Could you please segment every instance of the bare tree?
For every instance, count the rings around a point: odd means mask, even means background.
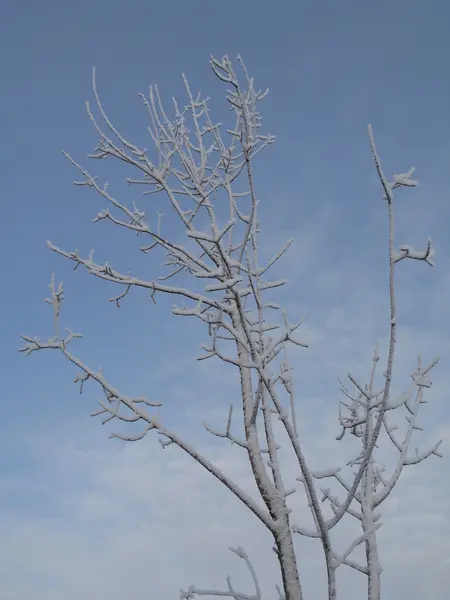
[[[395,267],[403,259],[416,259],[432,265],[433,250],[430,243],[423,253],[404,245],[395,251],[393,218],[394,192],[399,187],[414,187],[413,169],[388,181],[383,172],[370,126],[369,131],[371,147],[388,211],[389,241],[389,262],[390,332],[387,362],[379,389],[375,378],[379,355],[376,351],[368,384],[362,384],[349,374],[353,392],[341,385],[346,398],[340,411],[341,435],[349,430],[361,444],[357,456],[351,461],[352,475],[347,481],[337,468],[317,472],[308,467],[295,418],[296,400],[288,348],[307,345],[295,336],[302,322],[291,323],[282,307],[267,299],[267,291],[282,287],[286,281],[266,279],[270,270],[292,244],[290,239],[267,264],[259,264],[259,202],[254,181],[253,160],[275,137],[260,134],[261,119],[257,107],[268,91],[258,91],[239,56],[244,81],[240,82],[227,57],[210,60],[214,75],[227,86],[226,98],[236,119],[234,128],[225,130],[211,119],[207,98],[192,95],[187,79],[183,76],[188,103],[181,109],[174,98],[172,116],[167,115],[156,86],[151,86],[148,97],[141,95],[151,122],[148,130],[156,151],[154,162],[147,151],[133,144],[114,127],[101,104],[93,71],[93,90],[102,125],[86,102],[88,115],[100,139],[90,159],[113,158],[128,165],[136,174],[126,182],[143,190],[143,196],[164,193],[174,219],[181,223],[190,241],[184,246],[165,236],[161,214],[148,220],[142,208],[126,205],[68,154],[64,154],[83,176],[76,185],[91,187],[107,204],[93,221],[107,220],[149,240],[140,247],[145,254],[162,250],[166,258],[164,274],[150,281],[116,271],[109,263],[95,263],[92,250],[88,257],[47,243],[51,250],[85,269],[96,278],[117,284],[121,292],[111,300],[117,304],[134,288],[149,290],[153,299],[164,293],[182,301],[172,308],[173,315],[196,318],[207,326],[209,341],[198,360],[216,358],[234,368],[239,375],[240,389],[239,407],[245,436],[238,438],[233,427],[234,406],[230,406],[227,422],[221,432],[204,425],[213,436],[227,439],[241,447],[247,458],[260,498],[255,499],[174,430],[166,426],[155,409],[161,404],[144,397],[131,397],[115,388],[103,375],[72,353],[70,343],[82,335],[60,331],[60,313],[64,287],[52,278],[50,304],[54,307],[55,335],[46,342],[24,335],[26,354],[45,349],[57,349],[80,370],[75,379],[81,391],[85,382],[92,379],[102,388],[105,397],[95,415],[104,415],[103,424],[114,419],[143,425],[140,435],[112,434],[125,441],[141,440],[150,430],[158,434],[163,447],[174,444],[215,477],[255,515],[272,536],[282,582],[278,597],[288,600],[304,599],[294,544],[294,533],[320,539],[325,559],[329,600],[337,599],[336,570],[344,564],[368,576],[368,600],[380,599],[380,565],[375,534],[380,525],[377,509],[393,488],[405,466],[415,464],[438,451],[439,444],[412,457],[408,453],[425,387],[431,385],[427,377],[437,360],[423,368],[419,358],[411,389],[397,400],[390,397],[396,342]],[[192,586],[180,594],[185,600],[200,596],[225,596],[240,600],[262,600],[263,596],[253,565],[242,547],[231,550],[246,563],[255,587],[252,596],[235,590],[229,578],[225,590],[206,590]],[[287,489],[274,426],[279,421],[298,465],[300,489]],[[341,554],[332,547],[330,531],[347,515],[359,520],[362,534]],[[399,453],[397,468],[387,477],[376,461],[375,451],[383,433]],[[306,496],[315,527],[310,530],[293,524],[290,505],[301,490]],[[407,428],[403,441],[398,440],[389,414],[406,408]],[[340,498],[328,489],[318,489],[317,481],[329,477],[338,482],[344,492]],[[362,543],[366,549],[366,564],[356,564],[349,555]],[[177,286],[176,279],[188,275],[191,285],[187,288]],[[323,506],[331,507],[332,516],[326,517]]]

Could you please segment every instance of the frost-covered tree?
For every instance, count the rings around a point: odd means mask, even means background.
[[[157,86],[150,88],[148,97],[141,96],[149,117],[148,131],[154,146],[153,154],[129,141],[113,125],[102,106],[93,75],[93,88],[98,119],[87,102],[87,112],[99,138],[92,159],[113,159],[129,166],[132,175],[126,181],[140,191],[150,205],[154,194],[164,194],[173,220],[180,222],[189,240],[184,246],[167,236],[161,214],[147,216],[141,206],[125,204],[68,154],[64,154],[83,176],[78,185],[93,189],[106,204],[93,221],[106,220],[139,236],[143,253],[164,252],[166,260],[164,273],[149,280],[117,271],[109,262],[98,264],[93,255],[65,250],[47,242],[50,249],[98,278],[118,285],[119,293],[112,300],[118,304],[135,287],[150,291],[152,300],[164,294],[180,302],[171,309],[174,315],[198,319],[210,338],[198,360],[217,359],[234,369],[240,383],[239,406],[231,406],[222,431],[205,425],[211,435],[231,441],[242,449],[242,460],[248,462],[260,497],[252,497],[179,433],[165,425],[158,403],[145,397],[132,397],[114,387],[101,370],[97,371],[72,352],[72,341],[81,336],[68,330],[65,336],[60,331],[60,313],[64,287],[52,278],[50,303],[54,309],[55,333],[48,341],[23,335],[25,354],[47,349],[59,350],[79,371],[75,380],[82,387],[88,379],[98,384],[105,395],[94,415],[104,415],[103,423],[113,420],[143,424],[140,435],[113,434],[123,440],[137,441],[150,432],[158,435],[162,446],[174,445],[188,455],[233,493],[272,535],[280,573],[279,597],[288,600],[303,600],[301,577],[294,541],[297,535],[319,538],[324,554],[329,600],[337,599],[336,572],[343,565],[355,569],[368,578],[368,600],[379,600],[381,568],[377,549],[377,531],[381,524],[378,508],[392,490],[405,466],[415,464],[438,452],[439,442],[426,452],[408,453],[425,388],[430,386],[429,373],[438,360],[424,366],[419,358],[410,389],[398,398],[392,397],[391,385],[396,347],[397,312],[395,294],[395,271],[401,260],[410,259],[432,264],[433,250],[430,241],[424,252],[406,246],[394,247],[394,193],[400,188],[414,187],[413,170],[388,180],[383,171],[369,125],[370,144],[388,215],[389,239],[388,249],[390,314],[387,360],[381,375],[376,372],[380,359],[377,349],[366,384],[349,375],[350,390],[342,383],[344,398],[339,409],[340,441],[352,434],[359,447],[345,474],[336,466],[318,472],[309,466],[295,418],[296,398],[289,347],[307,345],[296,336],[302,321],[292,323],[283,309],[271,299],[287,281],[269,279],[271,269],[293,242],[289,239],[273,258],[262,265],[258,253],[265,236],[260,235],[259,192],[253,169],[254,159],[275,137],[260,134],[261,121],[258,106],[268,92],[257,90],[238,56],[243,77],[239,78],[226,55],[222,60],[210,59],[214,75],[227,86],[226,99],[236,119],[233,128],[227,130],[212,120],[207,99],[193,94],[184,76],[187,104],[182,107],[174,100],[170,111],[163,106]],[[251,596],[235,589],[229,577],[224,590],[207,590],[192,586],[180,594],[186,600],[199,596],[226,596],[238,600],[272,598],[271,592],[262,593],[253,564],[241,547],[231,550],[246,563],[256,589]],[[345,551],[337,551],[332,542],[331,531],[344,517],[358,520],[362,532]],[[296,461],[298,488],[287,489],[278,434],[280,427]],[[291,511],[300,493],[305,496],[312,515],[313,528],[293,524]],[[399,459],[393,473],[386,473],[376,460],[379,443],[391,444]],[[404,409],[407,421],[404,437],[399,436],[391,417]],[[341,495],[321,486],[319,481],[330,477],[341,489]],[[351,556],[359,545],[365,546],[366,562],[360,565]],[[242,437],[236,433],[234,416],[241,418]],[[191,282],[187,288],[176,283],[181,276]]]

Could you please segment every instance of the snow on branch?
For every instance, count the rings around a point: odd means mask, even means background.
[[[336,554],[338,553],[333,553],[334,557],[334,567],[336,568],[343,564],[352,567],[352,568],[361,572],[364,574],[368,574],[368,566],[361,566],[354,562],[347,559],[353,551],[360,545],[365,542],[381,527],[381,523],[377,523],[354,540],[347,549],[342,555]]]
[[[324,540],[323,528],[328,531],[337,525],[345,515],[352,516],[361,524],[362,535],[357,537],[342,555],[331,550],[332,561],[327,561],[328,569],[333,571],[343,564],[367,575],[370,600],[380,598],[380,580],[381,568],[378,556],[376,533],[381,524],[379,514],[375,510],[391,492],[399,478],[404,466],[420,462],[433,454],[439,456],[440,441],[424,452],[416,451],[415,456],[409,456],[408,450],[413,432],[420,429],[417,423],[418,408],[424,403],[423,393],[431,384],[428,374],[438,361],[433,361],[424,369],[419,360],[418,369],[412,374],[413,389],[403,394],[396,400],[391,400],[391,389],[396,341],[397,313],[395,290],[395,265],[405,258],[424,261],[433,266],[434,250],[429,239],[426,251],[420,252],[406,245],[400,246],[400,252],[395,252],[395,240],[393,223],[394,191],[401,187],[416,187],[417,181],[412,178],[414,169],[394,177],[391,181],[385,176],[377,150],[371,126],[369,126],[369,136],[372,153],[387,205],[389,220],[389,295],[390,305],[389,324],[390,330],[387,363],[382,374],[382,386],[378,387],[376,383],[377,368],[380,358],[377,348],[374,353],[368,384],[362,384],[349,373],[348,377],[355,390],[350,391],[341,383],[341,390],[346,398],[339,406],[339,419],[342,430],[336,439],[341,440],[349,430],[361,446],[357,455],[349,461],[348,466],[357,467],[348,482],[340,473],[339,469],[303,472],[298,479],[305,485],[309,506],[314,507],[313,496],[309,495],[306,473],[316,479],[331,478],[337,481],[344,492],[342,500],[332,493],[329,488],[322,488],[322,502],[326,501],[333,512],[334,516],[319,523],[313,510],[315,529],[308,530],[295,524],[292,530],[301,535]],[[382,429],[399,453],[398,462],[390,477],[385,473],[385,469],[377,464],[376,454]],[[395,437],[397,427],[389,423],[388,418],[394,411],[406,409],[406,433],[402,442]],[[365,543],[367,562],[362,566],[348,558],[354,548]],[[415,402],[410,401],[415,387]]]
[[[276,138],[261,132],[260,104],[268,90],[257,90],[240,56],[241,75],[237,75],[227,55],[220,60],[211,57],[210,64],[216,78],[227,84],[226,99],[234,122],[226,128],[211,119],[208,97],[193,94],[186,76],[182,77],[187,100],[183,105],[173,98],[169,112],[156,85],[140,96],[148,117],[148,132],[154,153],[135,145],[114,125],[101,103],[93,70],[94,109],[87,103],[87,113],[99,139],[90,159],[119,161],[133,171],[125,181],[142,195],[141,203],[127,202],[115,196],[108,182],[102,183],[65,151],[64,155],[81,174],[82,180],[74,183],[93,193],[104,204],[92,221],[117,226],[146,241],[138,248],[147,256],[164,253],[164,271],[144,279],[94,261],[93,249],[86,259],[78,250],[68,251],[48,242],[49,249],[100,280],[118,284],[120,292],[110,300],[118,305],[133,290],[146,290],[151,299],[175,297],[182,305],[172,305],[173,315],[195,318],[209,339],[198,360],[215,358],[236,371],[238,383],[242,438],[232,433],[232,405],[223,432],[204,424],[209,434],[242,447],[256,486],[257,500],[247,494],[238,484],[164,423],[156,409],[162,402],[127,395],[112,385],[100,370],[92,369],[70,351],[73,340],[82,337],[67,330],[67,337],[61,335],[60,320],[63,286],[50,283],[55,333],[46,343],[35,337],[25,336],[24,354],[55,349],[79,370],[74,380],[82,393],[85,382],[94,381],[104,393],[95,414],[107,421],[141,424],[139,433],[112,433],[112,437],[135,442],[153,431],[163,447],[176,446],[230,490],[273,536],[283,585],[279,600],[304,600],[292,532],[320,539],[325,558],[329,600],[336,600],[335,569],[344,564],[368,576],[369,588],[381,573],[376,548],[376,533],[380,524],[375,508],[388,496],[404,467],[438,454],[440,441],[425,452],[408,453],[413,432],[419,429],[417,418],[425,390],[431,385],[428,374],[437,362],[413,372],[411,390],[396,399],[391,398],[397,326],[395,267],[403,259],[421,260],[433,266],[431,239],[423,253],[403,244],[396,253],[393,223],[393,205],[397,189],[415,187],[414,169],[388,179],[383,170],[370,125],[370,146],[389,214],[389,330],[388,355],[380,384],[376,381],[379,352],[375,351],[367,384],[348,374],[353,391],[340,384],[345,398],[339,405],[340,441],[349,431],[360,449],[348,464],[356,470],[348,481],[339,468],[310,470],[296,423],[296,396],[289,353],[290,346],[308,347],[294,335],[304,320],[290,322],[284,309],[268,297],[287,283],[283,278],[269,276],[269,272],[291,246],[291,238],[262,267],[259,262],[260,204],[254,173],[254,158]],[[279,421],[298,465],[299,476],[315,526],[312,530],[292,524],[291,509],[285,498],[296,490],[286,491],[275,425]],[[228,577],[226,590],[205,590],[192,586],[180,594],[183,600],[191,600],[196,596],[222,596],[242,600],[263,600],[253,565],[241,547],[231,551],[245,562],[255,589],[253,594],[238,592]],[[334,552],[330,532],[346,514],[357,520],[363,531],[342,554]],[[381,432],[385,433],[399,455],[396,468],[389,478],[375,460]],[[397,411],[406,411],[406,436],[402,442],[390,417]],[[169,209],[169,223],[162,222],[162,211],[148,217],[157,193]],[[351,552],[363,543],[366,547],[367,565],[362,567],[350,559]],[[319,481],[328,478],[337,482],[341,497],[320,486]],[[184,233],[183,244],[175,232],[180,225]],[[333,511],[327,519],[322,503]]]
[[[229,550],[244,561],[252,579],[255,590],[254,594],[248,594],[240,592],[234,589],[230,575],[227,578],[227,590],[201,589],[192,585],[185,591],[180,589],[180,600],[192,600],[197,596],[209,596],[230,597],[235,599],[233,600],[262,600],[260,585],[253,565],[247,554],[242,547],[235,548],[237,549],[231,548]]]
[[[233,405],[230,405],[225,431],[220,432],[212,428],[205,422],[204,426],[207,431],[216,437],[229,439],[231,443],[236,445],[249,451],[249,446],[247,442],[239,439],[231,433],[231,428],[233,409]],[[269,450],[261,447],[261,453],[268,454]]]
[[[21,336],[28,343],[19,350],[27,355],[35,351],[50,349],[60,351],[66,359],[80,370],[73,382],[80,384],[80,393],[83,392],[84,383],[89,380],[96,382],[101,388],[107,402],[99,402],[101,409],[93,412],[91,416],[108,415],[103,421],[104,424],[115,418],[124,422],[145,422],[142,432],[136,435],[112,433],[110,437],[117,438],[126,441],[136,441],[142,439],[149,431],[154,430],[189,455],[221,482],[263,522],[270,531],[273,527],[269,517],[261,507],[257,505],[253,499],[211,462],[174,432],[164,426],[156,415],[150,415],[141,405],[153,408],[163,406],[160,402],[151,401],[143,397],[130,397],[111,385],[104,376],[102,369],[96,371],[87,365],[68,350],[69,343],[75,338],[82,337],[77,334],[69,334],[68,338],[61,338],[57,335],[46,342],[27,336]],[[55,329],[59,331],[59,323],[62,301],[64,299],[62,283],[56,289],[53,276],[51,285],[52,297],[49,302],[53,306],[56,316]],[[126,408],[131,412],[125,415],[119,411],[122,406]]]
[[[357,392],[351,399],[350,405],[343,404],[349,409],[349,418],[344,418],[340,411],[340,417],[342,432],[338,439],[342,439],[346,429],[350,428],[353,434],[362,441],[362,451],[352,463],[359,466],[358,470],[348,491],[346,499],[342,502],[340,512],[328,521],[328,527],[333,527],[338,523],[349,507],[361,483],[366,476],[367,470],[372,468],[373,453],[385,422],[385,416],[388,411],[396,345],[397,311],[395,289],[395,264],[400,260],[407,257],[429,261],[432,255],[430,242],[427,252],[422,256],[408,247],[400,259],[395,253],[394,248],[394,190],[401,187],[415,187],[418,181],[411,179],[414,172],[414,168],[403,174],[394,176],[393,182],[389,182],[383,170],[380,158],[376,146],[372,126],[368,125],[368,130],[371,150],[376,168],[388,207],[389,241],[389,290],[390,308],[389,323],[390,329],[387,364],[384,374],[384,384],[382,392],[375,392],[374,383],[377,366],[379,360],[378,349],[375,350],[369,384],[363,387],[352,377],[348,375]],[[344,387],[344,393],[348,395]]]
[[[125,275],[113,269],[107,262],[102,265],[93,262],[92,257],[92,252],[88,259],[82,258],[77,251],[67,252],[48,241],[47,244],[52,251],[76,263],[76,267],[80,265],[84,266],[88,272],[98,278],[112,282],[117,284],[124,285],[128,288],[133,287],[145,288],[150,290],[153,299],[156,292],[160,292],[184,297],[199,302],[226,312],[230,311],[229,307],[223,305],[219,302],[207,297],[187,289],[169,286],[161,284],[155,281],[142,280],[130,275]],[[116,297],[112,300],[116,301]]]
[[[396,263],[406,258],[424,261],[428,264],[433,267],[434,265],[433,258],[435,254],[435,250],[431,245],[431,240],[429,237],[427,247],[426,251],[418,251],[407,245],[400,246],[399,252],[393,254],[395,263]]]

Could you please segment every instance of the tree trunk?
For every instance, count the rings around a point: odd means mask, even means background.
[[[373,532],[366,541],[366,554],[368,570],[368,600],[380,600],[381,594],[381,569],[379,561],[375,534]]]
[[[283,525],[283,530],[278,533],[274,534],[277,553],[282,577],[284,593],[286,600],[303,600],[303,595],[300,583],[295,552],[292,538],[292,534],[288,517],[286,515]]]

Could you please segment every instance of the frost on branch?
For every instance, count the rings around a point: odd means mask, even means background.
[[[254,182],[253,159],[275,139],[261,133],[260,103],[268,91],[257,90],[240,57],[241,74],[239,78],[227,57],[210,59],[214,75],[226,85],[226,99],[234,122],[226,128],[211,118],[208,98],[192,93],[187,78],[183,76],[187,103],[180,105],[174,98],[170,109],[164,106],[157,86],[150,86],[148,95],[140,95],[148,116],[148,129],[152,150],[134,145],[113,125],[100,100],[93,70],[94,108],[87,102],[86,109],[99,140],[90,159],[124,163],[132,172],[126,179],[132,192],[139,191],[141,199],[129,203],[117,197],[108,182],[102,183],[68,153],[63,153],[82,176],[75,185],[85,187],[104,203],[92,220],[99,226],[116,226],[133,233],[145,255],[164,256],[163,269],[147,277],[120,271],[107,260],[94,259],[94,252],[70,251],[48,241],[50,249],[97,279],[115,284],[119,292],[110,299],[119,307],[129,294],[143,289],[154,303],[168,296],[174,316],[196,319],[209,340],[201,345],[200,361],[216,359],[235,372],[240,385],[240,396],[231,404],[226,422],[220,426],[203,423],[213,437],[230,442],[240,450],[257,487],[256,499],[245,492],[236,482],[164,422],[164,400],[130,396],[113,386],[102,369],[93,369],[72,352],[72,342],[81,335],[69,332],[63,338],[60,327],[63,286],[51,283],[55,333],[47,342],[25,335],[24,354],[47,349],[57,350],[78,369],[74,380],[82,393],[85,383],[96,383],[102,394],[95,416],[102,416],[102,423],[119,422],[141,426],[137,434],[115,433],[111,436],[134,442],[154,431],[163,448],[174,447],[184,452],[219,481],[262,523],[272,536],[282,585],[278,590],[279,600],[304,600],[293,532],[319,539],[324,555],[329,600],[337,600],[336,571],[342,564],[354,568],[369,579],[369,600],[379,600],[381,566],[377,556],[376,533],[381,524],[377,508],[391,491],[404,467],[438,454],[439,444],[412,456],[409,450],[424,391],[430,384],[428,376],[436,361],[423,369],[420,361],[413,375],[412,389],[398,400],[391,399],[397,317],[395,294],[395,267],[405,258],[432,264],[434,252],[430,241],[425,252],[403,245],[395,251],[393,224],[393,200],[398,189],[416,187],[412,170],[387,180],[369,127],[371,149],[389,214],[389,263],[390,333],[388,357],[380,384],[375,379],[379,358],[376,352],[369,381],[366,385],[349,374],[352,391],[342,386],[346,398],[340,405],[341,438],[356,440],[360,450],[348,466],[354,471],[348,479],[343,468],[310,469],[297,428],[296,409],[297,400],[290,354],[292,346],[308,347],[298,334],[303,320],[290,321],[285,310],[272,298],[287,282],[269,273],[293,242],[289,239],[271,259],[262,264],[259,254],[261,234],[258,192]],[[186,600],[203,595],[231,597],[237,600],[263,600],[252,563],[241,548],[231,550],[247,564],[255,590],[251,595],[235,590],[229,577],[226,590],[206,590],[192,586],[180,596]],[[344,552],[336,552],[329,533],[346,515],[359,521],[362,531]],[[275,431],[280,425],[284,432],[285,442],[294,455],[300,489],[287,487]],[[305,495],[314,522],[311,529],[292,523],[292,509],[286,499],[299,491]],[[389,477],[377,464],[375,456],[381,433],[386,435],[398,457],[397,467]],[[396,410],[406,410],[406,435],[402,440],[389,417]],[[353,560],[352,552],[365,544],[367,563],[362,565]],[[159,194],[166,203],[164,213],[155,211],[154,196]],[[341,489],[341,495],[321,485],[328,478]],[[178,224],[185,234],[180,238],[172,234]],[[323,504],[331,509],[327,516]]]
[[[394,262],[398,262],[404,258],[408,258],[416,260],[422,260],[426,262],[431,266],[434,266],[433,259],[435,252],[431,245],[431,240],[429,237],[427,247],[425,251],[418,251],[407,245],[401,245],[398,252],[394,254]]]
[[[378,555],[376,532],[381,525],[380,515],[376,510],[393,490],[405,466],[418,464],[432,455],[441,456],[439,449],[442,439],[426,450],[410,452],[413,433],[421,430],[418,420],[420,406],[425,402],[423,395],[425,389],[431,387],[431,381],[428,376],[437,363],[437,358],[424,368],[419,357],[417,368],[411,375],[412,386],[397,399],[391,399],[391,385],[396,345],[397,313],[395,290],[395,265],[405,258],[423,261],[432,266],[434,253],[430,239],[424,252],[417,251],[406,245],[400,246],[400,252],[394,251],[394,190],[403,187],[414,187],[419,183],[411,179],[414,169],[395,177],[390,183],[384,174],[375,144],[372,130],[369,125],[369,137],[375,164],[387,201],[389,221],[389,263],[390,333],[387,364],[378,384],[378,367],[380,359],[377,347],[373,356],[371,372],[367,383],[360,383],[349,373],[348,378],[353,387],[351,391],[341,382],[341,390],[345,397],[339,405],[339,417],[341,432],[336,439],[342,440],[348,431],[359,443],[359,451],[347,465],[354,469],[353,477],[346,479],[342,474],[342,469],[336,468],[325,471],[309,471],[316,480],[330,478],[337,482],[343,497],[331,492],[331,488],[322,487],[322,502],[327,502],[335,516],[326,524],[332,528],[345,513],[360,522],[362,533],[343,553],[339,554],[333,550],[333,569],[344,564],[366,575],[368,579],[368,600],[379,600],[381,592],[380,577],[382,571]],[[381,440],[391,443],[397,455],[396,465],[389,475],[377,461],[376,450]],[[405,427],[402,439],[397,433],[398,426],[391,423],[391,413],[404,412]],[[363,542],[366,550],[366,564],[360,564],[351,559],[350,554]],[[296,527],[300,534],[312,537],[320,537],[320,531],[310,531]]]
[[[149,133],[154,149],[152,153],[133,144],[114,126],[103,108],[97,89],[95,70],[92,75],[96,111],[87,103],[87,112],[99,138],[92,160],[111,159],[124,163],[134,172],[126,180],[131,187],[142,192],[143,201],[129,205],[117,197],[109,184],[103,184],[68,153],[63,153],[82,176],[76,184],[95,192],[106,205],[97,212],[93,223],[111,224],[132,231],[142,242],[140,248],[147,255],[161,250],[165,257],[165,270],[149,279],[120,271],[108,261],[96,261],[92,252],[71,251],[49,242],[50,249],[98,279],[116,284],[121,291],[111,299],[118,307],[130,292],[145,289],[155,303],[162,294],[175,300],[172,309],[174,315],[194,318],[204,325],[210,341],[201,359],[216,358],[238,369],[241,383],[240,415],[244,426],[244,438],[239,438],[231,432],[231,415],[225,431],[206,426],[215,437],[225,437],[244,451],[258,485],[259,501],[252,499],[232,480],[175,432],[165,426],[154,409],[162,403],[126,395],[111,384],[101,370],[94,370],[69,351],[70,338],[58,337],[47,342],[27,338],[26,352],[45,349],[57,349],[80,371],[75,380],[82,388],[87,381],[97,382],[104,395],[96,414],[104,417],[103,422],[116,421],[140,423],[143,427],[138,435],[113,434],[125,440],[137,440],[152,430],[159,434],[162,446],[175,445],[189,455],[219,480],[255,514],[273,535],[279,553],[284,592],[287,598],[302,598],[286,505],[286,494],[277,455],[279,448],[274,439],[272,419],[277,411],[295,440],[295,430],[276,388],[288,389],[288,368],[281,368],[277,360],[290,344],[306,346],[296,335],[300,323],[291,324],[277,305],[266,296],[283,285],[286,281],[267,277],[269,271],[288,249],[291,239],[265,264],[260,264],[258,257],[259,203],[254,186],[252,162],[256,155],[274,140],[273,136],[262,134],[258,105],[268,91],[257,91],[242,62],[243,82],[239,80],[228,58],[210,60],[215,76],[227,83],[227,101],[234,116],[234,125],[224,133],[222,126],[211,119],[207,98],[192,94],[187,78],[183,77],[187,99],[185,107],[173,100],[171,112],[164,107],[157,86],[151,86],[147,96],[141,96],[149,118]],[[165,197],[168,209],[163,212],[184,228],[188,243],[182,245],[166,233],[174,228],[161,213],[151,214],[152,198],[156,193]],[[181,275],[189,275],[190,286],[184,288],[177,281]],[[55,291],[52,302],[61,307]],[[299,444],[296,440],[298,454],[303,462]],[[268,311],[275,316],[269,320],[266,315]]]
[[[180,590],[180,600],[193,600],[197,596],[211,596],[230,597],[236,600],[262,600],[261,588],[253,565],[247,554],[242,547],[235,548],[237,549],[230,548],[231,552],[244,561],[253,581],[254,589],[254,594],[248,594],[237,591],[233,586],[231,577],[227,575],[227,589],[225,590],[204,589],[198,588],[192,585],[186,590]],[[282,596],[280,593],[280,599]]]

